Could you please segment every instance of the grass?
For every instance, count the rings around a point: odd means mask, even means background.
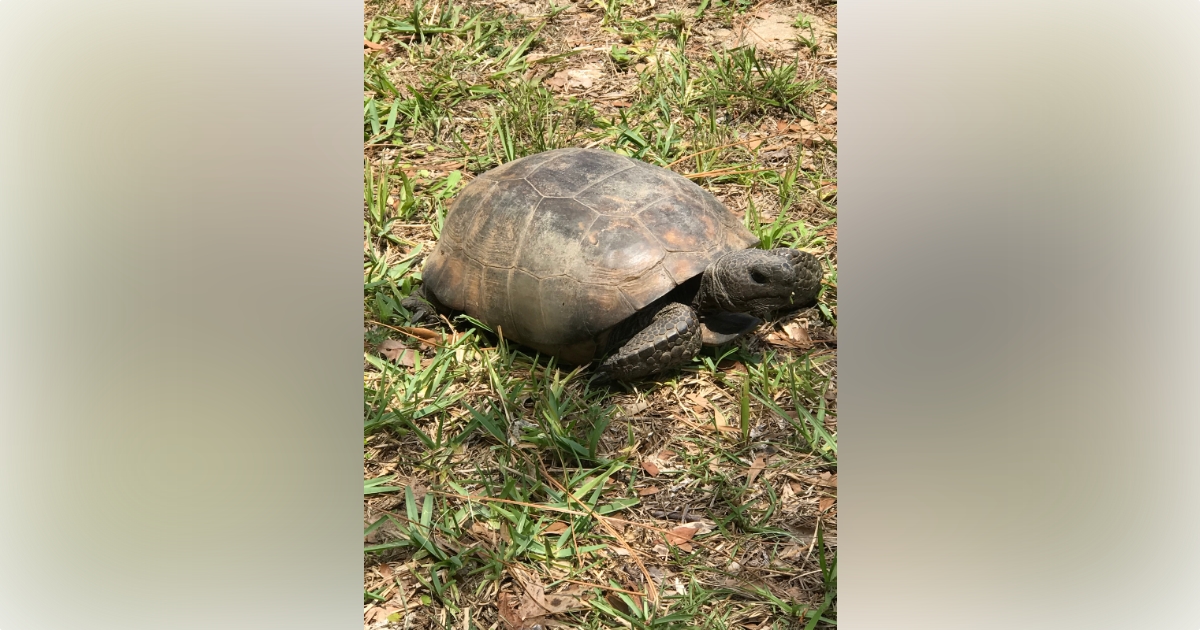
[[[654,7],[625,0],[598,0],[515,15],[463,0],[367,2],[364,67],[364,621],[367,627],[422,628],[530,627],[538,609],[556,622],[582,628],[828,628],[836,626],[836,435],[836,114],[835,41],[808,20],[835,21],[835,6],[804,2],[659,2]],[[596,388],[588,371],[510,345],[479,323],[457,317],[435,332],[410,328],[402,300],[420,284],[420,264],[433,247],[453,197],[474,175],[532,153],[566,146],[595,146],[673,169],[715,194],[760,237],[763,247],[796,246],[817,253],[828,270],[819,307],[785,317],[726,347],[708,349],[683,369],[654,381]],[[759,47],[713,33],[734,32],[761,11],[780,12],[799,28],[790,48]],[[379,345],[388,339],[412,350],[396,362],[380,355]],[[533,605],[539,593],[564,604],[548,612]]]

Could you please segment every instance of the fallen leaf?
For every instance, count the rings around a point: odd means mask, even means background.
[[[374,50],[383,50],[385,47],[379,44],[370,41],[364,38],[364,47]]]
[[[402,332],[417,338],[422,342],[422,345],[435,346],[441,343],[443,335],[436,331],[424,328],[416,327],[399,327],[398,330]]]
[[[784,325],[785,333],[775,332],[769,333],[765,338],[768,343],[777,347],[783,347],[797,349],[806,349],[810,348],[814,345],[807,335],[807,331],[803,330],[799,325],[793,322],[792,324]]]
[[[802,555],[803,549],[799,544],[791,544],[782,550],[777,557],[779,560],[786,560],[798,557]]]
[[[806,327],[797,322],[792,322],[787,324],[783,327],[789,338],[798,344],[806,344],[811,345],[811,340],[808,334]]]
[[[657,493],[662,489],[656,486],[650,486],[640,489],[638,492],[638,496],[649,496]]]
[[[521,596],[517,610],[517,615],[521,620],[522,628],[530,628],[535,625],[541,625],[541,619],[548,614],[548,607],[545,596],[543,585],[532,575],[526,575],[522,577],[520,572],[513,571],[513,576],[519,579],[524,592]]]
[[[722,370],[729,373],[745,373],[746,369],[743,363],[739,361],[734,360],[732,361],[726,361],[718,364],[718,369]]]
[[[687,397],[690,401],[701,407],[706,407],[710,406],[710,402],[706,399],[696,394],[688,394]]]
[[[672,528],[667,535],[667,543],[673,545],[679,545],[692,539],[697,534],[697,528],[691,525],[683,525]]]
[[[617,100],[619,101],[613,101],[609,103],[611,106],[620,108],[623,107],[631,107],[632,103],[625,101]]]
[[[618,593],[609,591],[605,597],[606,601],[617,611],[627,615],[631,613],[630,608],[626,602]]]
[[[585,68],[571,69],[567,71],[567,80],[566,85],[570,88],[581,88],[585,90],[591,88],[601,72],[598,68],[586,67]]]
[[[584,591],[582,587],[578,585],[570,585],[556,593],[545,596],[545,607],[549,614],[555,614],[588,608],[587,604],[583,600]]]
[[[569,529],[570,527],[566,522],[557,521],[552,523],[544,529],[542,533],[547,534],[559,534]]]
[[[385,580],[391,580],[393,576],[393,572],[389,564],[384,563],[377,566],[376,569],[381,575]]]
[[[785,506],[785,509],[794,504],[796,494],[794,492],[792,483],[788,482],[785,482],[781,484],[779,492],[779,501],[781,505]]]
[[[833,507],[836,501],[835,497],[821,497],[819,500],[819,511],[823,513],[828,511],[829,509]]]
[[[498,596],[498,606],[499,614],[509,627],[515,629],[521,627],[522,620],[512,605],[510,593],[501,590]]]
[[[712,408],[714,413],[715,424],[719,430],[729,427],[729,424],[719,407],[713,404]]]
[[[626,415],[631,415],[640,413],[649,407],[649,404],[644,402],[639,401],[639,402],[634,403],[627,408],[622,408]]]
[[[561,88],[566,85],[568,78],[568,74],[566,70],[563,70],[556,73],[551,77],[545,79],[544,83],[552,87]]]
[[[386,359],[394,361],[399,358],[401,354],[406,347],[402,342],[391,339],[385,339],[378,347],[378,353]]]
[[[653,461],[649,460],[643,460],[641,466],[649,475],[654,476],[658,476],[660,472],[659,468]]]
[[[751,484],[754,480],[765,468],[767,461],[767,456],[761,456],[756,458],[750,467],[747,473],[747,485]]]
[[[389,339],[381,343],[379,349],[379,354],[386,359],[404,367],[421,367],[421,359],[417,351],[412,348],[408,348],[401,342]]]

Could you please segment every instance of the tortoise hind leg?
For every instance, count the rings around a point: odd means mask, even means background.
[[[599,371],[618,380],[632,380],[659,373],[681,366],[700,352],[702,338],[702,329],[696,312],[688,305],[672,302],[658,310],[648,324],[610,354],[601,364]]]

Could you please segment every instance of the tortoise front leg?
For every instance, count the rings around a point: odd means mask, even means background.
[[[412,313],[412,324],[436,324],[439,320],[439,314],[451,312],[450,310],[440,304],[422,285],[411,292],[409,296],[401,300],[401,306],[408,310]]]
[[[599,369],[602,374],[607,374],[618,380],[632,380],[659,373],[681,366],[700,352],[702,338],[702,329],[696,312],[688,305],[672,302],[658,310],[647,325],[609,355],[602,363]]]

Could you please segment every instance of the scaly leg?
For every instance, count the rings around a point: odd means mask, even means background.
[[[702,338],[702,330],[698,316],[690,306],[680,303],[670,303],[656,312],[647,325],[609,355],[600,366],[599,371],[618,380],[628,381],[663,372],[681,366],[700,352]]]

